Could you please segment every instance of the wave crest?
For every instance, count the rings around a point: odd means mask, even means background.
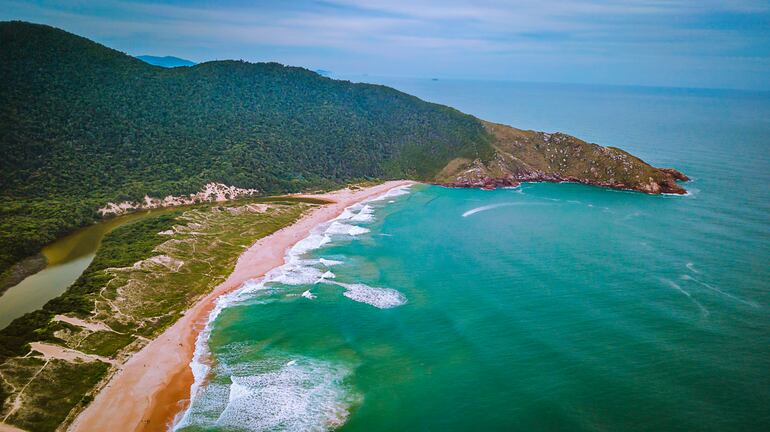
[[[397,307],[407,303],[407,298],[400,292],[396,290],[388,288],[378,288],[359,283],[351,284],[335,282],[338,285],[346,289],[343,295],[355,301],[365,303],[381,309],[385,309]]]

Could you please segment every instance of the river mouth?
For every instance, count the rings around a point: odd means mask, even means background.
[[[53,242],[42,249],[41,253],[45,258],[47,263],[43,269],[28,276],[15,285],[7,289],[0,297],[0,329],[7,327],[11,322],[25,314],[42,308],[48,301],[61,295],[82,274],[92,261],[105,235],[118,227],[172,210],[167,208],[142,211],[104,220],[92,225],[78,230]]]

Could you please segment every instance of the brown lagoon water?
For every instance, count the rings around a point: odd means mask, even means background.
[[[5,327],[18,317],[41,308],[48,301],[60,295],[78,278],[91,262],[104,236],[118,227],[167,210],[159,209],[134,213],[106,220],[79,230],[54,242],[42,249],[42,253],[47,261],[47,266],[41,271],[26,278],[18,284],[8,289],[0,298],[0,329]]]

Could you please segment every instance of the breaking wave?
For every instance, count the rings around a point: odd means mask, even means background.
[[[359,283],[353,284],[334,282],[335,284],[345,288],[344,296],[352,300],[368,304],[381,309],[385,309],[397,307],[407,303],[407,298],[400,292],[396,290],[388,288],[378,288]]]
[[[344,424],[352,406],[360,401],[360,396],[343,383],[350,374],[350,368],[306,357],[295,357],[288,361],[285,357],[230,365],[225,357],[217,367],[217,379],[209,383],[193,402],[190,408],[190,414],[177,427],[193,426],[207,428],[259,431],[277,430],[298,431],[335,429]]]
[[[411,187],[413,185],[403,185],[405,186],[400,186],[389,190],[383,194],[369,200],[364,202],[374,202],[389,199],[408,194],[410,193]]]
[[[343,235],[356,236],[367,233],[370,231],[369,229],[357,226],[334,221],[329,226],[325,231],[326,234],[331,235]]]
[[[323,266],[330,267],[336,265],[342,264],[342,261],[333,260],[322,258],[319,259],[320,264],[325,265]]]

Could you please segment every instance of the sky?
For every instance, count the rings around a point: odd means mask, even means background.
[[[155,1],[114,0],[98,1],[69,0],[35,1],[0,0],[0,20],[23,20],[56,26],[132,55],[171,55],[199,62],[222,59],[241,59],[254,62],[267,61],[331,71],[333,75],[364,75],[576,83],[770,90],[770,0],[688,0],[552,0],[395,0]]]

